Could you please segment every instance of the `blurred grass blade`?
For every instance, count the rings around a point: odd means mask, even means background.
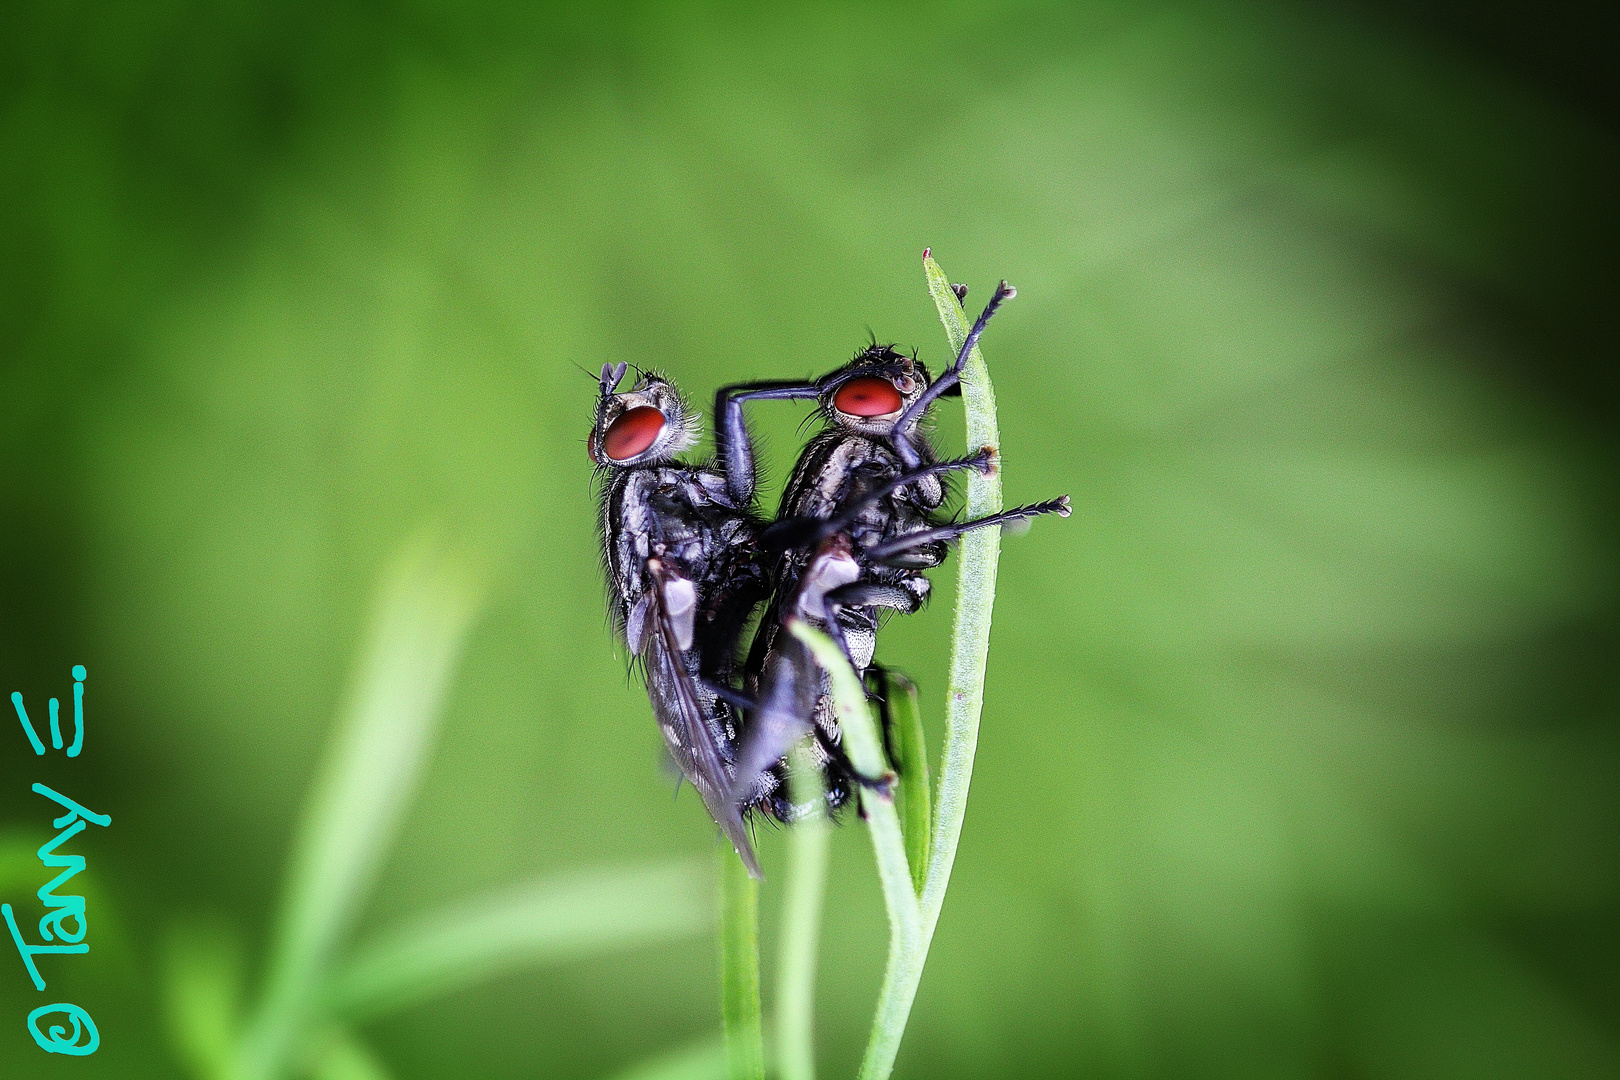
[[[225,928],[199,928],[189,925],[173,930],[165,944],[164,1010],[167,1030],[175,1052],[190,1074],[198,1080],[226,1080],[235,1068],[234,1054],[241,1018],[243,968],[240,944]]]
[[[364,1018],[518,968],[696,934],[712,926],[713,913],[709,877],[702,866],[681,862],[657,866],[607,870],[537,882],[450,906],[384,932],[359,947],[333,979],[323,1003],[350,1018]]]
[[[308,1073],[311,1080],[392,1080],[392,1074],[380,1059],[349,1030],[334,1027],[320,1039],[320,1048],[313,1058]]]
[[[730,1074],[725,1044],[721,1038],[710,1037],[692,1045],[637,1063],[626,1070],[612,1075],[608,1080],[726,1080]]]
[[[792,753],[790,774],[791,796],[796,805],[809,808],[806,817],[793,823],[788,832],[788,864],[781,926],[777,992],[774,1007],[776,1057],[775,1067],[780,1080],[814,1080],[814,997],[822,911],[831,835],[825,809],[825,777],[809,754],[808,740],[802,740]]]
[[[729,843],[719,846],[720,952],[722,1017],[730,1080],[764,1080],[764,1061],[758,949],[758,881],[751,876]]]
[[[271,953],[265,992],[245,1034],[239,1056],[240,1080],[276,1080],[281,1077],[313,1017],[313,1009],[334,952],[349,929],[384,856],[414,786],[431,740],[452,670],[474,616],[479,592],[467,567],[438,544],[426,539],[410,544],[396,560],[381,588],[359,670],[338,722],[297,836]]]
[[[933,823],[931,779],[916,685],[906,676],[890,671],[887,679],[888,707],[899,782],[896,789],[896,805],[901,819],[914,890],[920,898],[924,889],[931,847]]]

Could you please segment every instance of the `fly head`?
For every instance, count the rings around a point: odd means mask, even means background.
[[[891,344],[874,344],[860,351],[850,362],[821,378],[816,384],[821,412],[832,426],[871,437],[888,437],[894,424],[921,396],[931,382],[927,368],[914,357],[899,352]]]
[[[624,376],[626,364],[604,365],[600,379],[596,415],[588,443],[589,458],[602,469],[666,463],[696,442],[702,418],[685,403],[675,386],[657,373],[641,372],[629,391],[619,392],[615,389]]]

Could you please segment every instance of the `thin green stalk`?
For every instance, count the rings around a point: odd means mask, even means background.
[[[946,734],[930,856],[923,882],[917,923],[910,927],[892,923],[890,952],[859,1080],[887,1080],[892,1071],[940,913],[959,842],[976,750],[1001,530],[990,527],[965,534],[960,548],[958,589],[947,692]],[[982,355],[976,346],[964,364],[962,384],[967,426],[967,447],[1000,451],[993,392]],[[953,348],[959,350],[971,326],[944,273],[925,250],[923,262],[928,285]],[[972,518],[1001,511],[1000,473],[968,472],[966,514]]]
[[[723,1026],[731,1080],[764,1080],[764,1062],[758,950],[758,882],[751,877],[729,844],[720,845],[720,947]]]
[[[813,1018],[814,1014],[814,992],[822,906],[830,843],[830,829],[825,810],[825,777],[812,760],[807,743],[801,742],[791,757],[790,784],[794,804],[809,808],[806,817],[794,823],[788,834],[788,860],[775,1011],[776,1067],[780,1080],[814,1080]]]

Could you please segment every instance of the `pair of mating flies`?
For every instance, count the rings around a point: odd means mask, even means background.
[[[715,399],[716,456],[701,466],[675,460],[697,440],[701,421],[666,378],[643,372],[628,391],[618,392],[627,365],[603,365],[589,453],[602,476],[600,526],[613,620],[632,656],[642,664],[651,703],[670,753],[753,875],[761,876],[744,821],[754,811],[791,823],[812,809],[791,802],[785,754],[808,733],[812,759],[825,774],[828,809],[848,803],[856,785],[883,782],[856,774],[844,755],[826,674],[785,624],[798,618],[830,635],[862,677],[882,674],[873,662],[880,614],[918,611],[930,593],[925,571],[943,562],[949,541],[972,529],[1020,522],[1048,512],[1068,516],[1068,496],[965,522],[941,519],[948,473],[971,468],[988,474],[997,464],[989,449],[958,459],[939,461],[921,426],[933,401],[959,388],[960,370],[996,309],[1016,292],[1002,281],[952,363],[934,380],[917,360],[876,343],[814,383],[752,382],[722,388]],[[805,446],[785,487],[778,518],[768,523],[756,512],[754,453],[742,406],[751,400],[817,400],[826,426]],[[738,656],[741,636],[761,603],[767,604],[745,659]]]

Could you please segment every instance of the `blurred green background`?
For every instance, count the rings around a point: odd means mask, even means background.
[[[182,1077],[160,1010],[163,940],[176,926],[220,926],[261,961],[293,826],[349,674],[378,574],[402,541],[434,521],[490,565],[490,601],[456,676],[436,753],[366,915],[367,926],[539,873],[709,853],[713,834],[690,791],[673,801],[647,706],[604,629],[585,438],[593,386],[577,370],[619,360],[664,368],[701,404],[723,381],[820,374],[876,333],[938,365],[946,349],[917,261],[924,245],[981,300],[1003,275],[1021,290],[984,342],[1000,401],[1009,500],[1071,493],[1077,513],[1005,544],[978,771],[957,874],[899,1063],[899,1077],[1583,1078],[1620,1076],[1620,752],[1615,729],[1615,189],[1614,17],[1603,7],[1241,4],[590,5],[13,1],[0,25],[0,692],[66,696],[72,663],[89,666],[87,752],[78,762],[35,761],[16,727],[0,743],[0,831],[25,852],[49,834],[31,781],[56,779],[116,822],[85,841],[93,927],[89,957],[45,960],[52,990],[95,1014],[105,1047],[90,1059],[46,1057],[21,1023],[38,1000],[16,960],[1,961],[0,1076]],[[713,942],[696,939],[504,977],[365,1026],[362,1033],[396,1077],[601,1077],[717,1028]],[[851,1076],[866,1032],[886,932],[865,835],[848,827],[836,838],[819,1022],[825,1076]],[[918,677],[936,744],[953,575],[940,572],[933,611],[889,625],[879,655]],[[780,482],[804,410],[761,408],[765,456]],[[3,882],[14,905],[44,881],[32,862]],[[959,406],[944,403],[939,430],[959,441]]]

